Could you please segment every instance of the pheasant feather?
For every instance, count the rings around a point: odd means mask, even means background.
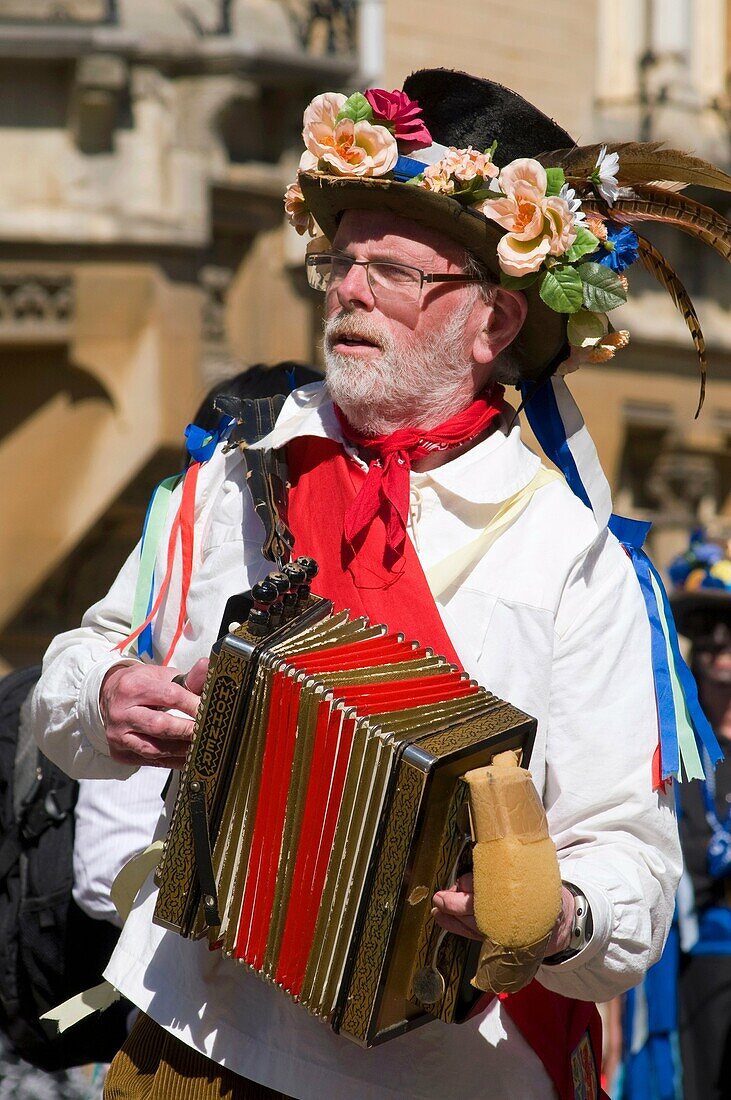
[[[653,221],[674,225],[682,231],[708,244],[726,260],[731,262],[731,225],[716,211],[684,195],[663,189],[636,186],[629,195],[621,193],[611,207],[610,217],[613,221],[631,225],[639,221]],[[596,213],[607,217],[607,206],[600,200],[589,197],[582,200],[582,208],[588,213]]]
[[[662,148],[663,142],[642,143],[638,142],[607,144],[607,151],[619,153],[618,180],[620,184],[644,184],[657,180],[711,188],[731,192],[731,176],[703,159],[675,149]],[[594,170],[602,145],[597,144],[559,150],[542,155],[538,158],[545,167],[561,166],[572,185],[584,183]]]
[[[700,388],[698,405],[695,415],[697,419],[704,402],[706,387],[707,364],[705,340],[695,308],[687,291],[674,270],[658,249],[646,239],[638,235],[639,257],[644,266],[668,292],[683,318],[689,330],[698,355],[700,370]]]

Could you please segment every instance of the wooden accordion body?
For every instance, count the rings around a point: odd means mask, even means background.
[[[291,620],[262,639],[243,625],[216,643],[159,870],[155,922],[186,937],[208,936],[211,945],[287,993],[334,1030],[368,1047],[435,1017],[451,1023],[465,1018],[479,995],[471,986],[479,944],[443,931],[431,917],[432,895],[469,866],[470,832],[466,785],[459,777],[506,749],[519,749],[526,763],[535,733],[535,721],[483,689],[429,650],[345,613],[333,615],[331,602],[312,596]]]

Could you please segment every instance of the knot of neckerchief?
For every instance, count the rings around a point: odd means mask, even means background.
[[[481,391],[467,408],[436,427],[430,428],[404,428],[385,436],[364,435],[351,426],[341,409],[334,407],[345,439],[373,454],[363,486],[345,513],[344,536],[352,560],[362,545],[369,527],[376,519],[383,523],[385,530],[384,564],[390,571],[400,562],[404,550],[410,490],[410,471],[414,462],[436,451],[450,450],[470,442],[479,436],[502,412],[504,387],[493,382]]]

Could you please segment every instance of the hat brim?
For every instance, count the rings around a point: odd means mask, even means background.
[[[376,178],[337,177],[319,172],[306,172],[298,175],[306,205],[325,235],[332,241],[342,215],[347,210],[387,211],[440,232],[469,251],[499,280],[500,273],[496,249],[504,231],[493,222],[449,197],[408,184]],[[539,296],[538,283],[523,291],[529,308],[520,337],[524,362],[521,374],[527,379],[536,379],[566,349],[567,316],[550,309]]]
[[[677,630],[686,637],[693,638],[710,634],[715,624],[719,622],[725,622],[731,627],[731,591],[709,588],[675,593],[670,597],[670,603]]]

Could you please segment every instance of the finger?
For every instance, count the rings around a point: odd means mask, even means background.
[[[191,717],[195,717],[200,701],[199,697],[189,690],[167,677],[163,678],[155,673],[159,671],[169,672],[168,670],[144,669],[124,680],[120,680],[115,699],[108,708],[110,719],[134,706],[141,706],[151,708],[178,710]]]
[[[160,769],[161,772],[165,770],[174,770],[178,771],[182,770],[185,765],[185,757],[161,757],[149,760],[142,759],[133,753],[116,752],[112,752],[112,759],[121,764],[137,767],[152,767]]]
[[[451,890],[438,892],[434,895],[433,902],[438,911],[461,919],[472,916],[474,912],[474,900],[472,895]]]
[[[461,921],[457,918],[450,915],[442,913],[436,909],[431,912],[437,924],[447,931],[470,939],[481,940],[484,938],[475,927]]]
[[[202,691],[208,671],[209,663],[209,658],[202,658],[195,663],[188,673],[185,680],[185,687],[190,691],[199,696]]]
[[[157,705],[169,710],[177,710],[195,719],[200,703],[200,696],[190,689],[190,681],[186,677],[186,685],[182,686],[172,681],[162,687],[160,694],[162,702]],[[141,699],[136,702],[151,706],[151,701]]]
[[[123,720],[120,724],[131,732],[139,734],[146,738],[155,738],[173,741],[190,742],[195,724],[187,718],[174,715],[162,710],[155,710],[145,706],[134,706],[125,712]]]
[[[140,736],[130,731],[119,741],[116,747],[118,752],[131,754],[137,758],[137,763],[156,763],[161,759],[171,758],[177,760],[185,760],[189,747],[189,742]]]

